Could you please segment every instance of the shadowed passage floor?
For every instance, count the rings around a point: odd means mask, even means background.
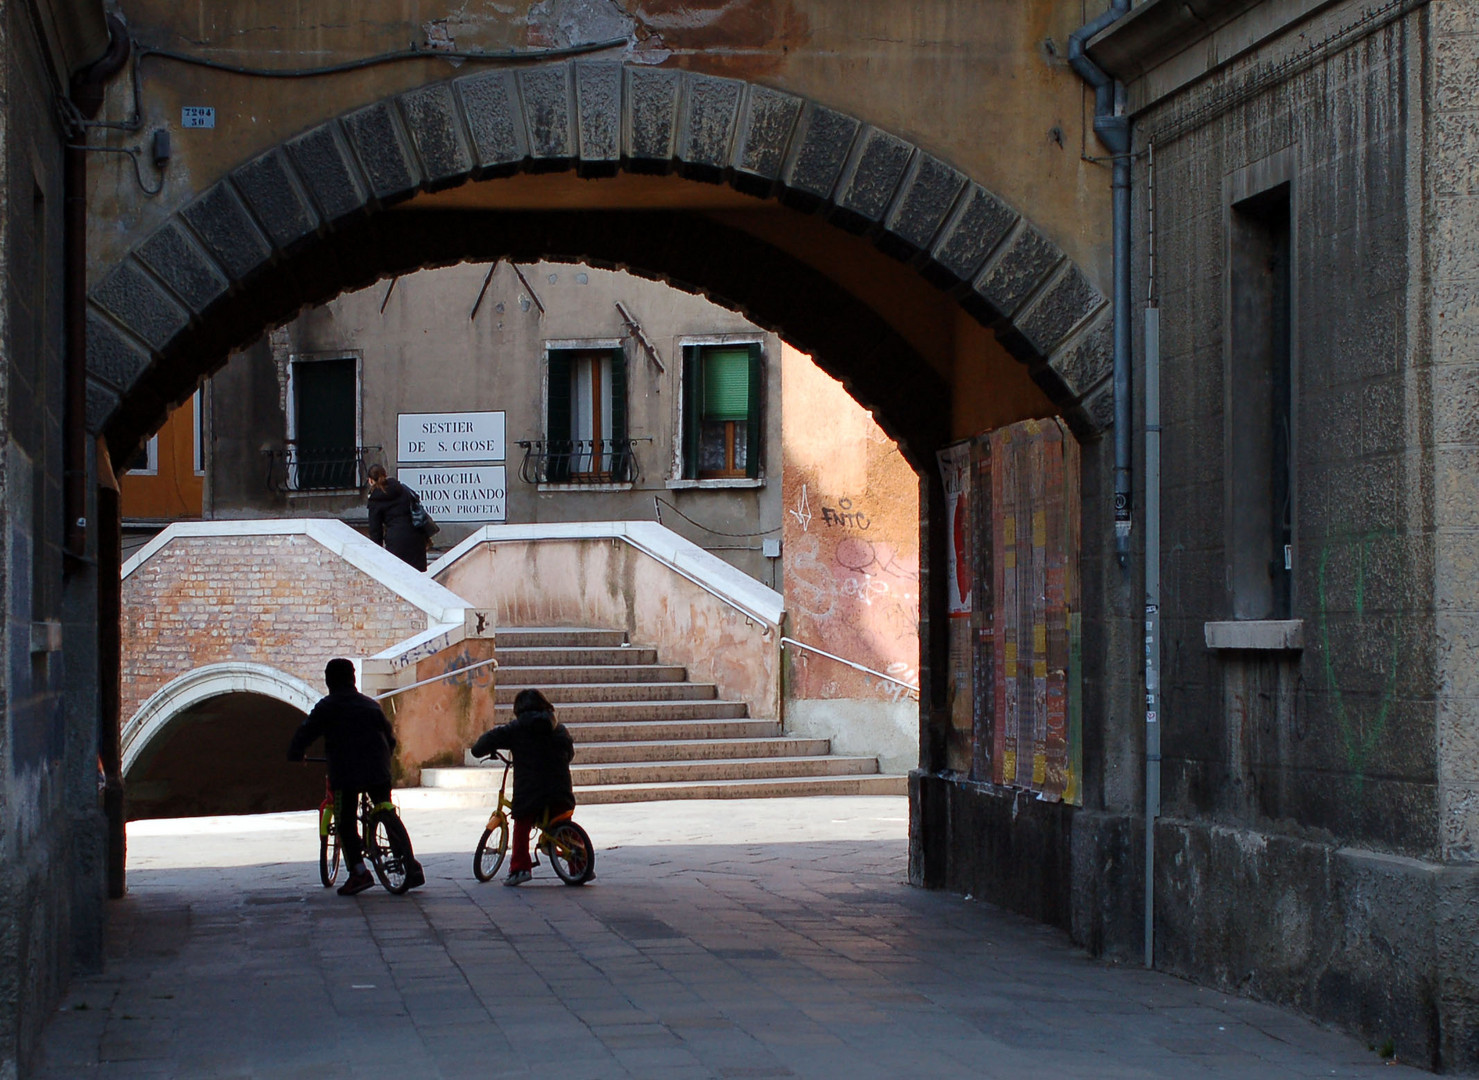
[[[475,881],[470,856],[486,817],[475,810],[419,809],[408,792],[404,814],[429,877],[425,887],[401,898],[376,889],[349,900],[319,886],[314,814],[139,822],[130,827],[130,896],[113,905],[107,970],[76,979],[46,1035],[39,1077],[256,1077],[843,1078],[1072,1076],[1102,1078],[1404,1076],[1357,1041],[1277,1009],[1134,968],[1094,962],[1057,931],[959,896],[907,886],[907,801],[896,797],[841,797],[595,806],[577,813],[598,846],[597,879],[581,889],[562,886],[545,864],[522,889]]]

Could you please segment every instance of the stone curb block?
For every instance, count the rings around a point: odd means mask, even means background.
[[[282,148],[275,148],[235,170],[232,179],[243,200],[261,225],[272,245],[280,252],[290,251],[306,238],[314,234],[318,226],[318,219],[303,185],[295,174]]]
[[[559,167],[575,157],[575,141],[571,131],[572,107],[572,79],[569,65],[561,64],[518,71],[516,78],[522,102],[529,154],[535,165]]]
[[[426,189],[430,190],[453,185],[466,179],[473,169],[472,153],[468,145],[451,82],[442,82],[402,93],[398,100],[405,127],[414,143],[424,173]]]
[[[868,126],[857,139],[858,149],[849,168],[844,173],[833,217],[841,224],[857,223],[865,227],[875,225],[882,221],[906,173],[914,149],[908,142]]]
[[[117,331],[109,321],[92,309],[86,314],[85,343],[89,376],[119,391],[127,391],[150,363],[150,357]]]
[[[342,123],[369,184],[370,194],[383,205],[399,201],[412,195],[420,186],[419,169],[410,148],[410,139],[402,132],[395,109],[389,101],[383,101],[351,113],[343,118]]]
[[[916,250],[927,250],[966,184],[964,175],[935,157],[921,152],[915,158],[886,226],[889,233]]]
[[[336,122],[331,121],[289,141],[286,149],[296,170],[305,183],[324,221],[331,227],[348,217],[364,212],[368,199],[349,150]]]
[[[454,80],[454,84],[472,141],[472,148],[477,161],[474,179],[513,173],[529,156],[528,145],[512,72],[494,71]]]
[[[1019,218],[1015,211],[978,184],[969,183],[956,212],[946,224],[932,254],[933,261],[958,282],[973,281],[989,257]]]
[[[682,84],[679,73],[675,71],[627,68],[625,72],[625,86],[623,150],[626,156],[639,171],[668,171],[675,154],[675,136]]]
[[[93,291],[93,300],[156,351],[161,351],[189,322],[189,314],[168,295],[134,258],[129,258],[113,269]]]
[[[707,179],[718,179],[732,159],[731,144],[741,101],[742,84],[737,81],[710,76],[688,74],[682,103],[680,132],[678,138],[680,173]]]
[[[181,211],[182,216],[211,255],[226,272],[233,286],[239,285],[270,259],[272,252],[271,246],[227,180],[223,179],[214,185]]]
[[[579,158],[582,175],[614,173],[618,168],[621,152],[622,99],[621,65],[614,61],[587,62],[575,64],[575,79],[579,141]]]
[[[229,289],[229,283],[213,261],[192,238],[184,227],[176,221],[169,221],[154,232],[138,249],[138,258],[179,297],[193,313],[200,314]]]

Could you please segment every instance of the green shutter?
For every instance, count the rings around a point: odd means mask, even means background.
[[[703,420],[742,421],[750,417],[752,383],[750,350],[745,347],[733,348],[715,348],[706,350],[703,359]]]
[[[613,441],[619,442],[627,439],[627,372],[626,357],[623,349],[614,349],[610,356],[611,378],[611,430],[608,436]]]
[[[702,389],[700,357],[702,352],[699,347],[690,345],[683,348],[682,396],[683,402],[681,479],[696,479],[698,472],[700,419],[699,405]]]
[[[750,478],[758,478],[762,453],[762,411],[761,407],[763,354],[761,345],[757,343],[749,345],[747,359],[747,394],[748,398],[746,475]]]
[[[571,436],[571,369],[569,353],[552,349],[548,354],[547,410],[546,425],[546,479],[551,482],[562,482],[568,479],[570,464],[568,452]]]
[[[626,356],[623,349],[613,349],[610,355],[611,385],[611,429],[607,436],[611,441],[611,462],[615,480],[622,481],[630,479],[631,467],[625,444],[628,437],[627,426],[627,373]]]

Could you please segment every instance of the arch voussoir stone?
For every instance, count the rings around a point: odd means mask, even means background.
[[[417,193],[517,172],[572,169],[585,176],[630,172],[675,172],[815,211],[913,266],[999,336],[1086,431],[1103,427],[1091,401],[1100,390],[1099,325],[1105,300],[1089,278],[1011,207],[948,162],[906,140],[820,102],[730,77],[581,58],[520,68],[480,71],[398,93],[318,125],[244,163],[188,204],[97,283],[89,319],[89,418],[97,426],[134,394],[183,396],[195,383],[181,374],[201,346],[222,344],[204,324],[228,308],[237,328],[272,318],[388,271],[367,218]],[[745,289],[730,295],[717,280],[690,283],[744,308]],[[911,353],[895,342],[864,382],[878,389],[880,367]],[[331,271],[338,274],[321,286],[305,277]],[[162,361],[174,374],[150,375]],[[337,258],[341,245],[355,257]]]

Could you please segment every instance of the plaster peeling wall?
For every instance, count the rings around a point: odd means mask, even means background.
[[[779,666],[775,633],[624,541],[615,538],[518,540],[483,543],[463,554],[437,575],[437,580],[476,607],[493,609],[497,626],[553,626],[624,629],[632,643],[656,648],[663,663],[685,665],[691,680],[715,683],[722,698],[747,702],[751,717],[776,718],[779,704]]]
[[[782,544],[788,636],[910,684],[918,685],[920,574],[919,570],[918,479],[892,442],[840,384],[793,350],[784,348],[782,365],[784,454]],[[918,702],[907,686],[858,671],[814,653],[788,648],[785,659],[786,728],[791,732],[830,738],[836,752],[878,754],[884,771],[904,772],[918,761]]]

